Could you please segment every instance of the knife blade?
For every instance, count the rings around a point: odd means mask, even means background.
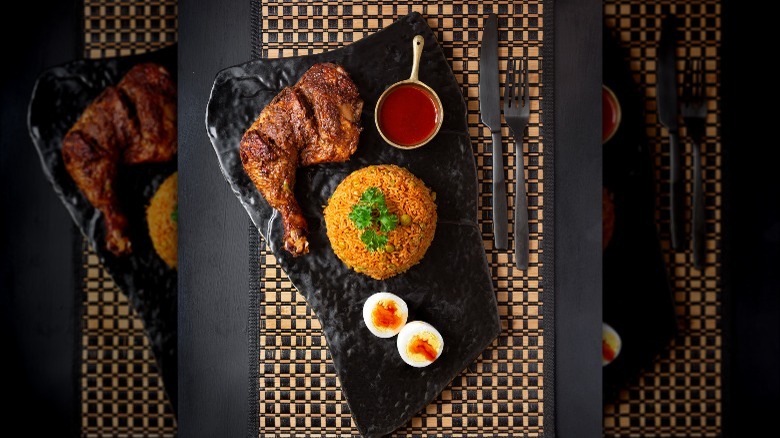
[[[479,62],[479,97],[481,122],[491,131],[492,141],[492,170],[493,180],[492,187],[494,244],[497,249],[508,249],[508,227],[506,183],[503,160],[503,148],[501,136],[501,126],[500,111],[501,111],[498,66],[498,44],[497,15],[490,13],[484,23]]]
[[[659,122],[668,129],[670,148],[670,182],[669,186],[670,204],[670,228],[672,248],[678,250],[684,248],[684,186],[681,151],[678,136],[678,116],[676,56],[676,42],[677,38],[676,25],[676,17],[669,15],[663,19],[658,49],[657,70],[657,106]]]

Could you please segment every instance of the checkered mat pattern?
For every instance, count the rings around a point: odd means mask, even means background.
[[[83,298],[81,388],[81,435],[87,437],[125,436],[172,437],[176,435],[176,424],[171,405],[168,400],[141,320],[100,263],[97,256],[85,241],[83,245]],[[176,42],[177,11],[175,0],[111,1],[104,0],[84,0],[85,57],[100,58],[138,54],[161,48]]]
[[[474,146],[480,184],[479,217],[486,252],[496,291],[503,330],[501,336],[431,404],[396,433],[402,435],[452,434],[462,436],[478,434],[541,436],[544,430],[544,411],[545,332],[542,328],[544,298],[541,257],[544,239],[542,224],[544,200],[544,145],[541,131],[542,57],[544,7],[542,1],[511,2],[502,0],[480,2],[402,1],[359,2],[347,1],[295,3],[265,0],[260,6],[261,54],[271,58],[313,54],[337,48],[374,33],[413,11],[420,12],[434,31],[455,74],[467,103],[469,130]],[[301,296],[295,291],[270,251],[261,242],[260,261],[261,281],[258,390],[259,435],[352,435],[357,433],[344,398],[318,321]],[[527,172],[531,242],[530,268],[526,271],[515,270],[508,254],[493,249],[490,202],[492,178],[490,133],[479,122],[478,83],[478,54],[483,16],[492,11],[499,15],[499,50],[501,71],[505,73],[507,57],[529,54],[532,115],[524,147]],[[504,125],[502,132],[507,152],[504,158],[507,171],[510,213],[513,206],[515,160],[508,130]]]
[[[722,206],[719,79],[720,17],[721,6],[718,0],[678,1],[606,0],[604,9],[607,26],[616,30],[623,45],[629,49],[628,62],[646,97],[647,136],[654,151],[658,193],[665,193],[669,177],[668,139],[657,120],[655,94],[655,74],[656,42],[663,11],[668,10],[684,20],[685,26],[678,52],[679,60],[689,56],[704,56],[706,91],[708,97],[707,138],[702,148],[706,217],[707,256],[705,269],[701,272],[694,268],[691,249],[679,254],[671,251],[668,233],[662,234],[662,246],[671,272],[680,332],[668,351],[663,352],[650,370],[635,379],[620,393],[618,403],[605,405],[604,434],[609,437],[696,436],[719,436],[721,431],[722,394],[721,269],[721,210]],[[668,197],[660,199],[659,223],[662,230],[669,230]],[[691,153],[689,149],[684,153],[686,173],[686,193],[692,193],[692,170]],[[689,144],[683,128],[681,139]]]

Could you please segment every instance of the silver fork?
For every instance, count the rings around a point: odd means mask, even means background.
[[[523,149],[523,138],[530,116],[530,102],[527,55],[519,59],[515,58],[509,58],[504,97],[503,113],[511,133],[515,140],[515,195],[514,230],[515,265],[520,269],[527,269],[529,257],[529,239],[528,204],[525,186],[525,179]]]
[[[706,131],[706,121],[707,109],[704,88],[704,60],[701,58],[692,60],[686,60],[683,78],[681,112],[687,131],[692,143],[693,173],[693,204],[691,237],[694,259],[694,266],[700,271],[704,263],[705,241],[705,233],[704,202],[702,182],[701,147]]]

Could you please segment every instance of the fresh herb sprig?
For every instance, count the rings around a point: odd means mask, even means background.
[[[358,229],[363,231],[360,238],[368,250],[372,252],[386,248],[388,241],[387,233],[393,230],[397,227],[399,220],[398,216],[389,212],[384,195],[380,189],[375,187],[369,187],[361,196],[360,200],[353,206],[349,216],[348,216]]]

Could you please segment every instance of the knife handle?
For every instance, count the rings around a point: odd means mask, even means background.
[[[682,166],[682,156],[678,139],[678,135],[676,131],[670,131],[669,135],[670,139],[670,215],[671,237],[672,248],[675,250],[681,250],[684,246],[684,228],[685,214],[684,191],[684,182]]]
[[[692,144],[693,154],[693,201],[692,224],[692,242],[695,268],[701,270],[704,264],[705,252],[705,219],[702,170],[700,143],[694,139]]]
[[[517,268],[523,270],[527,269],[529,261],[529,234],[528,201],[525,186],[525,180],[523,150],[523,141],[516,141],[515,148],[516,175],[515,182],[515,200],[514,223],[514,235],[515,263]]]
[[[502,140],[500,131],[496,132],[492,132],[492,149],[493,197],[492,201],[493,213],[493,221],[494,241],[496,249],[506,250],[508,247],[508,225],[506,184],[503,160],[503,151]]]

